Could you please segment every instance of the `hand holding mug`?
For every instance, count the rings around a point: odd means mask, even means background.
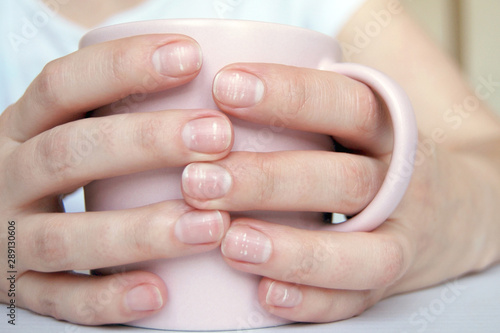
[[[193,39],[176,35],[149,35],[107,42],[84,49],[47,64],[22,97],[0,116],[0,209],[2,220],[0,246],[7,249],[7,221],[13,221],[15,228],[15,261],[9,269],[6,254],[0,258],[2,272],[15,271],[15,305],[38,313],[73,322],[87,324],[121,323],[151,315],[163,307],[168,297],[165,284],[159,277],[148,272],[126,272],[100,277],[74,274],[68,271],[92,269],[124,263],[188,255],[217,248],[229,224],[228,213],[212,211],[197,211],[180,200],[164,202],[135,209],[103,212],[64,214],[61,200],[62,196],[93,180],[155,168],[180,166],[195,161],[217,160],[227,155],[232,145],[232,127],[226,116],[217,111],[185,110],[138,114],[123,114],[102,118],[84,118],[86,113],[130,94],[147,83],[151,92],[170,89],[191,81],[199,72],[202,61],[200,47]],[[9,303],[10,281],[1,279],[0,301]],[[194,133],[195,140],[182,135],[183,131]]]
[[[248,80],[215,80],[213,90],[217,106],[226,113],[243,120],[269,125],[272,119],[283,119],[282,114],[290,114],[286,127],[330,135],[351,152],[299,151],[284,151],[268,153],[233,152],[222,160],[208,163],[197,163],[186,170],[188,174],[204,165],[220,170],[223,179],[230,177],[232,186],[215,197],[209,197],[196,189],[203,188],[205,180],[194,177],[183,182],[184,197],[189,204],[197,208],[227,210],[238,217],[238,211],[252,209],[275,210],[334,211],[354,216],[372,202],[387,174],[394,139],[391,122],[386,107],[368,86],[351,78],[332,72],[279,65],[246,63],[227,66],[217,75],[249,77]],[[330,322],[356,316],[383,298],[438,283],[452,274],[458,275],[470,262],[451,245],[454,236],[467,244],[467,233],[451,235],[448,229],[452,224],[433,223],[436,218],[446,220],[455,200],[443,200],[444,185],[435,178],[446,171],[453,178],[460,179],[460,168],[455,171],[447,164],[436,165],[431,157],[416,169],[408,191],[398,208],[373,232],[343,232],[299,229],[262,220],[239,217],[233,221],[222,243],[221,250],[226,263],[239,271],[264,276],[258,287],[258,300],[265,310],[280,317],[299,322]],[[255,89],[243,84],[257,81],[264,87],[262,96],[255,103],[231,97],[251,95]],[[454,196],[459,196],[472,184],[461,181]],[[435,255],[437,250],[452,266],[443,271],[441,258]],[[255,321],[249,316],[245,322],[248,329]],[[209,186],[215,186],[213,176]],[[434,246],[424,245],[432,240]]]

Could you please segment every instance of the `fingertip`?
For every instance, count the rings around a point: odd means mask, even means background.
[[[217,73],[214,80],[212,93],[216,102],[229,108],[234,108],[238,109],[243,108],[249,108],[259,104],[264,97],[265,90],[265,86],[262,80],[258,76],[243,70],[238,70],[225,68]]]
[[[167,302],[168,296],[167,288],[163,280],[157,275],[153,273],[145,271],[132,271],[105,276],[102,278],[109,280],[105,285],[107,290],[111,292],[115,289],[121,294],[121,306],[116,308],[122,309],[113,322],[120,323],[139,319],[150,316],[163,308]],[[110,310],[111,315],[115,312]],[[113,318],[110,315],[110,320]]]
[[[174,233],[177,239],[184,244],[197,245],[210,244],[219,245],[229,226],[229,214],[226,212],[222,212],[217,210],[211,211],[192,210],[182,215],[177,221],[174,228]]]
[[[304,312],[302,304],[303,300],[302,292],[298,285],[282,282],[264,277],[258,287],[258,296],[259,302],[263,309],[275,316],[294,321],[309,321],[299,314]]]
[[[274,280],[270,279],[266,277],[263,277],[260,282],[258,288],[258,298],[261,305],[262,306],[266,309],[270,308],[269,307],[269,305],[267,302],[267,297],[268,291]]]
[[[98,325],[124,323],[144,318],[158,312],[167,303],[167,289],[162,279],[153,273],[144,271],[118,272],[114,274],[98,276],[90,276],[86,274],[64,273],[42,273],[30,271],[23,275],[18,281],[21,292],[19,294],[19,306],[41,314],[78,324],[89,325]]]
[[[196,74],[200,71],[202,64],[202,52],[201,48],[197,42],[191,39],[180,39],[182,40],[173,41],[161,46],[153,53],[152,60],[153,65],[158,74],[169,77],[181,77]]]
[[[164,304],[164,298],[161,292],[158,287],[153,284],[142,284],[132,288],[126,293],[125,300],[126,305],[131,311],[140,312],[149,311],[153,311],[158,310],[162,308]]]
[[[274,308],[289,309],[297,307],[302,303],[303,297],[302,291],[299,285],[268,279],[263,279],[259,287],[259,298],[262,304],[267,308]]]
[[[228,154],[233,143],[233,137],[234,137],[232,125],[229,119],[223,114],[212,115],[199,118],[194,118],[184,125],[181,133],[181,137],[185,146],[192,151],[207,154],[223,154],[224,156]]]

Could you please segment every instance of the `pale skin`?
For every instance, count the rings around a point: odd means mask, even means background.
[[[130,93],[145,75],[152,75],[159,84],[155,89],[159,91],[190,82],[200,69],[196,42],[184,36],[170,35],[142,36],[95,45],[49,63],[19,101],[9,107],[0,118],[0,175],[2,220],[16,220],[18,245],[17,305],[45,315],[74,322],[93,325],[124,322],[149,316],[159,310],[168,298],[168,287],[154,274],[139,271],[99,278],[64,273],[73,269],[89,269],[159,258],[175,257],[211,250],[221,245],[226,262],[234,268],[263,276],[258,298],[265,309],[281,317],[304,322],[329,322],[356,316],[385,297],[422,288],[489,267],[500,260],[500,207],[500,122],[482,102],[455,128],[446,121],[445,111],[473,95],[454,64],[433,45],[405,13],[399,13],[368,46],[351,55],[349,60],[378,68],[402,83],[416,109],[421,142],[433,146],[420,155],[410,187],[398,208],[382,226],[370,233],[345,233],[306,231],[249,219],[230,220],[231,211],[255,209],[334,211],[351,215],[361,211],[372,198],[386,171],[393,136],[383,107],[367,86],[334,73],[266,64],[233,64],[222,71],[236,71],[257,77],[265,87],[263,96],[255,105],[244,100],[228,101],[220,91],[248,87],[214,87],[214,99],[223,112],[186,110],[141,114],[115,115],[110,118],[81,119],[85,113]],[[214,198],[194,190],[199,181],[188,172],[182,187],[186,201],[165,202],[127,211],[61,214],[60,196],[96,179],[161,167],[189,165],[191,169],[208,165],[227,172],[233,181],[228,190]],[[265,124],[282,109],[294,114],[288,127],[330,135],[357,154],[325,152],[284,152],[267,154],[229,153],[233,133],[225,114]],[[101,145],[80,164],[65,163],[81,132],[101,126],[113,126]],[[242,232],[267,238],[271,254],[251,263],[241,260],[231,239]],[[388,0],[369,0],[336,37],[343,42],[352,45],[356,27],[362,27],[371,19],[370,12],[387,8]],[[181,134],[187,123],[194,121],[205,135],[207,124],[218,123],[224,130],[218,133],[219,141],[209,145],[184,141]],[[159,63],[153,63],[153,53],[163,45],[187,47],[194,54],[183,70],[167,56]],[[194,228],[187,222],[200,215],[208,216],[207,223]],[[8,302],[6,280],[1,281],[0,301]],[[106,306],[99,305],[99,294],[113,290]],[[439,128],[446,136],[438,140],[432,135]],[[79,24],[96,24],[80,17]],[[310,195],[300,197],[305,185]],[[252,172],[240,172],[242,163]],[[7,264],[3,256],[1,262],[4,272]],[[79,73],[76,81],[69,73]],[[5,233],[0,241],[5,249]]]

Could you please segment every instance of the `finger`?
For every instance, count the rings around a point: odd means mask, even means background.
[[[201,209],[219,209],[235,211],[250,210],[314,211],[321,212],[332,211],[352,215],[360,211],[370,202],[377,192],[384,178],[386,165],[378,160],[364,156],[316,151],[288,151],[262,154],[243,152],[232,153],[225,159],[212,163],[194,163],[186,167],[183,173],[182,186],[184,197],[189,204]],[[316,184],[333,184],[330,186],[320,186]]]
[[[222,242],[222,252],[230,266],[240,270],[282,281],[332,289],[366,290],[382,288],[392,284],[400,278],[410,265],[412,248],[395,237],[376,233],[340,233],[325,231],[312,231],[295,229],[290,227],[246,219],[241,219],[237,223],[233,222]]]
[[[17,141],[22,142],[52,127],[81,117],[84,113],[115,101],[134,93],[155,92],[183,84],[195,77],[201,68],[201,52],[198,44],[187,36],[158,34],[126,38],[90,46],[47,64],[41,73],[31,84],[22,98],[7,110],[7,120],[2,123],[8,136]]]
[[[79,275],[68,273],[39,273],[30,271],[21,276],[17,281],[18,291],[16,300],[20,307],[26,308],[40,314],[45,315],[79,324],[92,325],[123,323],[152,315],[162,308],[166,301],[167,291],[163,281],[157,276],[151,273],[143,272],[135,272],[123,273],[102,277]]]
[[[271,64],[235,64],[224,68],[215,78],[213,90],[214,99],[221,110],[239,118],[272,126],[281,126],[311,132],[321,133],[333,136],[339,142],[348,148],[365,151],[378,155],[386,154],[392,151],[392,135],[390,119],[375,94],[364,84],[341,75],[331,72]]]
[[[350,318],[358,315],[374,304],[379,298],[379,293],[374,291],[358,291],[326,289],[288,283],[264,278],[259,285],[259,298],[263,308],[274,315],[294,321],[301,322],[311,322],[320,323],[337,321]]]
[[[207,110],[179,111],[158,112],[117,115],[106,117],[84,119],[62,125],[38,135],[22,144],[9,156],[6,171],[9,175],[5,180],[5,187],[9,194],[9,201],[17,202],[30,202],[50,194],[65,193],[94,180],[164,167],[174,167],[188,164],[193,161],[220,159],[229,152],[232,142],[232,129],[230,121],[220,112]]]
[[[133,209],[118,211],[77,213],[72,214],[58,213],[39,214],[25,221],[19,237],[32,240],[23,244],[23,248],[20,252],[19,261],[24,269],[45,272],[72,270],[94,269],[162,258],[173,258],[207,251],[217,247],[229,225],[228,213],[216,211],[196,211],[179,200],[160,203]]]

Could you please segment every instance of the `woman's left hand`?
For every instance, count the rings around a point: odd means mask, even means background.
[[[477,210],[495,205],[489,190],[500,188],[490,177],[494,171],[485,155],[463,153],[435,145],[427,154],[419,159],[409,188],[402,202],[388,220],[373,232],[342,233],[322,230],[310,231],[244,218],[234,220],[223,241],[222,252],[228,264],[239,270],[263,276],[259,289],[260,303],[271,313],[294,321],[328,322],[355,316],[385,297],[429,286],[486,267],[499,259],[500,253],[498,238],[500,226]],[[214,98],[220,109],[231,115],[249,121],[329,135],[345,147],[357,153],[306,151],[294,151],[267,153],[236,152],[217,162],[190,164],[184,172],[183,189],[186,202],[199,209],[237,211],[250,210],[333,211],[350,216],[360,212],[376,194],[385,176],[392,149],[392,129],[387,111],[368,87],[361,83],[335,73],[269,64],[234,64],[223,69],[214,85]],[[276,123],[280,119],[286,119],[286,123]],[[199,191],[208,186],[210,191]]]

